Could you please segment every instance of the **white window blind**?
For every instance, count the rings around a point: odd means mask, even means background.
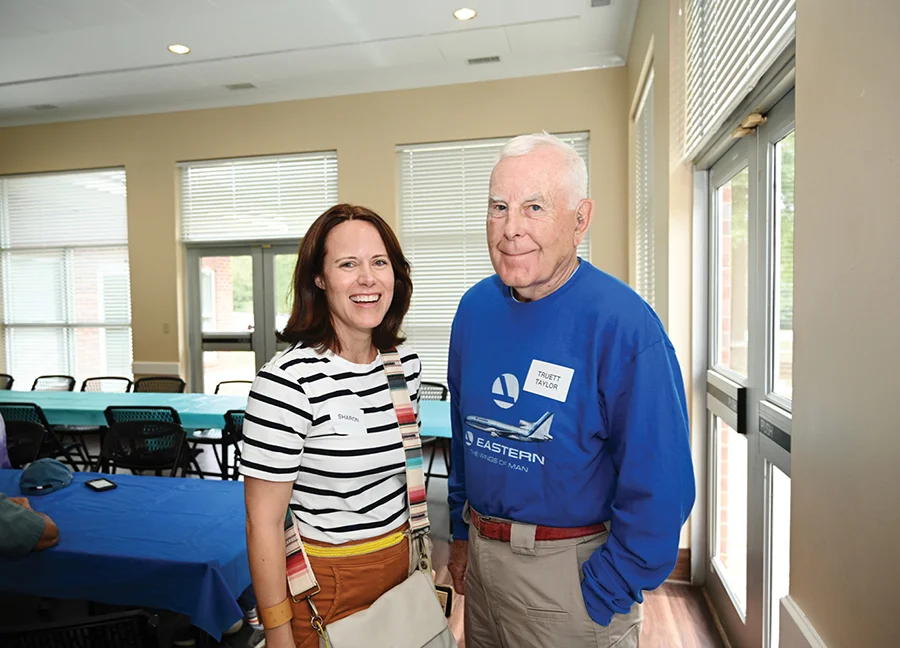
[[[182,163],[180,167],[182,240],[189,243],[218,241],[271,240],[303,237],[314,220],[338,201],[337,155],[335,151],[291,155]]]
[[[691,159],[704,147],[793,39],[795,30],[796,0],[686,0],[686,83],[685,156]]]
[[[647,77],[635,117],[634,125],[635,139],[635,197],[634,249],[635,261],[635,290],[655,309],[655,226],[652,205],[654,152],[653,132],[654,74],[652,68]]]
[[[451,325],[459,300],[468,288],[494,272],[486,244],[486,224],[490,174],[500,150],[508,138],[397,147],[400,193],[400,233],[404,251],[411,264],[414,287],[411,307],[404,323],[404,332],[422,360],[423,379],[446,384],[447,358]],[[556,135],[574,147],[587,163],[589,138],[587,133]],[[577,253],[586,260],[590,260],[589,237],[585,238]]]
[[[40,374],[69,374],[80,380],[92,376],[113,375],[130,376],[132,363],[131,312],[125,174],[123,169],[0,178],[0,269],[2,273],[2,314],[6,372],[13,375],[17,389],[30,389],[33,379]]]

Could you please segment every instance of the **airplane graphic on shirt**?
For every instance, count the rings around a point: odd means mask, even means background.
[[[535,422],[520,421],[518,427],[484,417],[470,415],[465,418],[465,423],[475,429],[490,433],[494,437],[501,437],[515,441],[528,442],[540,442],[553,440],[550,431],[554,415],[550,412],[546,412]]]

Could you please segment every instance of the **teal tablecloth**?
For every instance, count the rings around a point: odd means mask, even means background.
[[[51,425],[107,426],[104,411],[107,406],[168,406],[177,410],[183,426],[188,429],[223,428],[225,411],[233,409],[245,409],[247,397],[185,393],[180,394],[152,393],[71,392],[11,391],[0,391],[0,403],[34,403],[40,407]]]
[[[23,402],[34,403],[41,407],[50,425],[106,426],[104,411],[107,406],[170,406],[178,411],[183,426],[188,429],[223,428],[225,411],[233,409],[245,409],[247,402],[247,397],[197,394],[74,392],[0,391],[0,403]],[[446,401],[420,401],[420,411],[423,437],[451,438],[450,412],[450,403]]]
[[[420,401],[420,417],[422,424],[421,436],[451,439],[450,404],[448,401]]]

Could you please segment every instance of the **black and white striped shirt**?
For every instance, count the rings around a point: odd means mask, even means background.
[[[298,344],[269,361],[258,373],[249,397],[243,429],[241,472],[244,476],[277,482],[294,481],[291,506],[304,537],[334,544],[375,537],[396,528],[408,519],[405,460],[399,428],[380,355],[372,364],[354,364],[329,351],[320,354],[306,345]],[[418,420],[419,412],[420,359],[409,347],[398,347],[404,368],[410,396]]]

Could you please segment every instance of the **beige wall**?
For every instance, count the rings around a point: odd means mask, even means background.
[[[900,103],[900,37],[900,2],[884,0],[844,3],[798,0],[797,18],[795,296],[794,396],[792,458],[791,597],[802,608],[829,648],[897,646],[897,604],[900,599],[900,508],[900,436],[897,419],[900,301],[896,293],[900,282],[900,206],[897,107]]]
[[[656,274],[655,309],[666,327],[677,353],[689,402],[691,398],[691,341],[692,283],[691,249],[692,241],[692,172],[689,164],[682,164],[680,157],[680,143],[675,135],[679,111],[669,109],[679,101],[678,30],[682,29],[677,12],[677,0],[645,0],[640,3],[626,65],[629,103],[628,176],[629,231],[628,262],[630,283],[635,286],[633,245],[635,213],[635,146],[634,119],[650,67],[654,71],[653,137],[654,141],[652,209],[654,213]],[[690,523],[683,528],[680,547],[690,547]]]
[[[177,242],[176,161],[337,149],[340,200],[366,204],[394,223],[397,214],[395,144],[506,136],[535,131],[590,131],[591,189],[598,206],[591,234],[593,263],[624,280],[627,275],[627,195],[626,191],[627,125],[626,69],[618,68],[521,79],[234,108],[186,112],[5,129],[0,129],[0,175],[124,165],[127,174],[129,230],[135,361],[176,361],[185,359],[180,246]]]

